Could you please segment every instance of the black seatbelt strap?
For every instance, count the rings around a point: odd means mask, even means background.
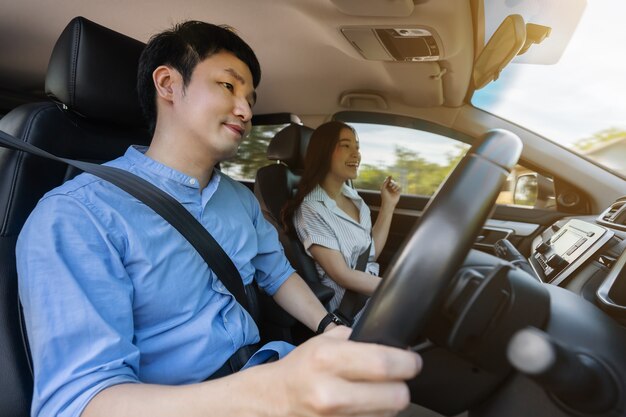
[[[218,278],[235,298],[252,316],[256,320],[257,313],[253,307],[251,311],[240,274],[230,258],[212,236],[199,222],[195,217],[170,195],[142,178],[119,168],[58,157],[50,153],[18,139],[0,130],[0,144],[6,147],[67,164],[99,177],[110,182],[139,200],[151,208],[181,233],[190,243],[202,257]]]
[[[349,326],[353,325],[354,318],[363,307],[369,297],[351,290],[346,289],[339,306],[334,312],[341,320]],[[371,246],[371,242],[366,250],[359,255],[355,269],[364,272],[366,267],[369,256]]]

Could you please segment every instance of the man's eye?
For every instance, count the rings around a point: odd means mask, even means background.
[[[230,91],[233,91],[234,90],[234,86],[231,84],[227,82],[222,82],[222,85],[227,89]]]

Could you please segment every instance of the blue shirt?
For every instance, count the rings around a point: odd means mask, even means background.
[[[201,381],[212,375],[239,347],[259,341],[259,332],[253,320],[226,289],[191,245],[169,224],[145,205],[110,183],[88,174],[82,174],[45,195],[31,214],[18,238],[17,259],[20,298],[23,304],[35,375],[32,415],[51,416],[78,416],[91,398],[106,387],[119,383],[140,382],[176,385]],[[151,182],[173,196],[205,226],[235,263],[245,285],[254,280],[271,296],[294,271],[286,259],[275,230],[264,218],[255,197],[247,188],[216,170],[207,187],[200,192],[197,180],[146,157],[143,149],[130,147],[124,156],[107,164],[127,170]],[[274,343],[271,347],[281,355],[289,351],[292,346]]]

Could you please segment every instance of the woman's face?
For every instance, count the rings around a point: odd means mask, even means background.
[[[334,151],[333,150],[331,165],[329,174],[333,175],[342,181],[356,178],[361,159],[361,155],[359,149],[359,143],[353,131],[349,128],[345,128],[340,131],[340,135]]]

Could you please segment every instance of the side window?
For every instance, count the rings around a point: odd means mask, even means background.
[[[375,123],[354,122],[346,121],[356,130],[360,143],[362,158],[358,177],[353,183],[356,189],[378,191],[386,175],[391,175],[401,184],[404,195],[423,196],[432,196],[447,176],[456,166],[470,148],[469,143],[450,137],[455,135],[462,136],[457,132],[439,127],[434,129],[432,124],[421,121],[415,123],[417,128]],[[511,172],[497,199],[497,204],[526,208],[556,209],[554,184],[552,179],[518,164]],[[473,139],[467,137],[463,139],[469,142]],[[425,127],[433,131],[422,130]]]
[[[348,123],[356,129],[359,140],[362,157],[358,178],[353,182],[356,189],[379,191],[384,178],[388,175],[392,175],[402,186],[403,194],[426,196],[431,196],[464,155],[470,147],[468,144],[439,134],[410,128],[388,125],[365,123]]]
[[[237,155],[232,159],[221,163],[221,170],[236,180],[244,181],[249,180],[254,181],[256,173],[258,169],[269,164],[267,157],[266,151],[270,141],[273,136],[289,124],[285,123],[283,124],[275,124],[259,125],[253,126],[251,131],[247,138],[241,143]]]

